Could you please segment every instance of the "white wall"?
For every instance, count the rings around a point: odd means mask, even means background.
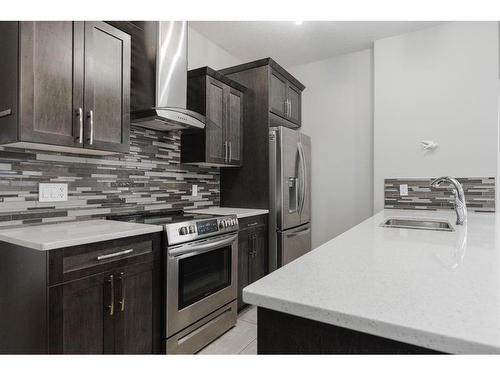
[[[373,180],[372,149],[373,132],[372,109],[372,49],[357,52],[286,69],[306,86],[303,96],[303,104],[302,131],[312,137],[312,246],[316,247],[357,224],[372,214],[373,200],[372,184]]]
[[[383,208],[383,179],[389,177],[430,177],[444,175],[462,177],[485,176],[496,176],[497,171],[498,113],[498,24],[494,22],[454,22],[435,27],[377,41],[374,45],[374,207],[375,213]],[[433,140],[439,143],[439,148],[431,153],[424,153],[419,144],[421,140]]]
[[[215,43],[207,38],[191,27],[188,27],[188,69],[193,69],[205,66],[208,66],[216,70],[235,65],[241,64],[242,62]]]

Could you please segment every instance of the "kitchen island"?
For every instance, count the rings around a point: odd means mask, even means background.
[[[500,353],[500,271],[499,216],[491,213],[470,213],[466,226],[455,225],[455,212],[449,211],[384,210],[321,246],[245,288],[243,292],[244,302],[258,306],[258,350],[260,354],[277,353]],[[453,232],[380,227],[381,223],[390,217],[439,218],[448,220],[455,227]]]

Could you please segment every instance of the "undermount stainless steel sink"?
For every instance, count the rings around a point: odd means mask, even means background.
[[[448,220],[440,219],[432,219],[400,217],[391,217],[384,220],[381,225],[383,227],[397,228],[414,229],[426,230],[445,231],[454,231],[453,227]]]

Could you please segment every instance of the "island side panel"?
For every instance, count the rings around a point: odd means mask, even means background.
[[[0,354],[47,354],[47,252],[26,248],[0,241]]]
[[[258,325],[257,348],[258,354],[440,354],[440,352],[417,346],[328,324],[279,312],[259,307],[258,312]]]

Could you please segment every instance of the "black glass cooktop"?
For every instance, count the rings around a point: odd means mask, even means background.
[[[108,220],[115,220],[148,224],[162,225],[167,224],[189,221],[193,220],[208,219],[212,218],[217,217],[217,215],[203,214],[199,214],[186,211],[167,211],[165,212],[150,213],[128,214],[112,215],[107,217]]]

